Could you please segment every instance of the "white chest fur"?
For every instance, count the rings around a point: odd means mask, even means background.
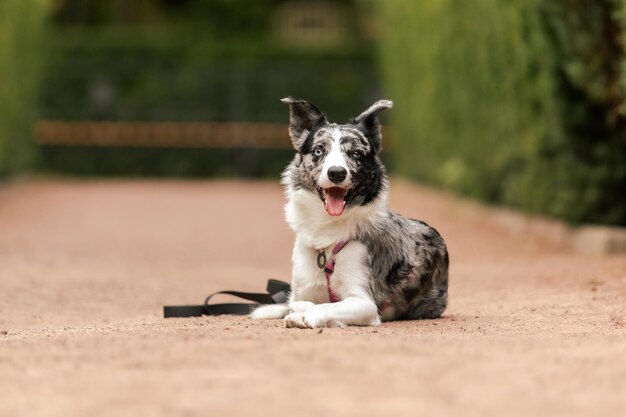
[[[329,302],[329,286],[340,299],[351,297],[371,298],[369,287],[370,272],[366,266],[365,259],[367,252],[365,245],[356,241],[349,241],[339,253],[332,255],[332,247],[324,249],[329,261],[334,259],[335,263],[334,271],[328,281],[324,272],[317,263],[318,252],[307,246],[298,238],[296,238],[292,258],[293,269],[292,274],[292,301],[308,301],[318,304]]]
[[[376,203],[370,204],[364,207],[349,207],[342,215],[337,217],[329,216],[324,209],[322,201],[312,192],[304,190],[291,190],[287,192],[288,201],[285,207],[286,220],[303,245],[316,249],[328,248],[341,241],[349,240],[358,234],[359,230],[365,227],[376,227],[377,219],[386,215],[386,196],[381,196]]]

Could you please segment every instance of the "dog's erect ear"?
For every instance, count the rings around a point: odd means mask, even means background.
[[[313,104],[305,100],[289,97],[280,100],[284,103],[289,104],[290,116],[289,133],[295,149],[300,151],[302,146],[310,132],[316,125],[327,122],[325,115]]]
[[[393,107],[393,102],[389,100],[379,100],[358,116],[351,121],[357,126],[357,127],[366,137],[369,141],[375,153],[379,153],[380,149],[381,136],[380,129],[380,124],[378,116],[382,111]]]

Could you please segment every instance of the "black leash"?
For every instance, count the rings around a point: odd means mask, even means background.
[[[204,304],[200,305],[188,305],[164,306],[164,318],[177,317],[189,317],[207,315],[220,315],[224,314],[241,315],[246,315],[250,313],[258,306],[264,304],[279,304],[287,301],[290,288],[290,284],[279,280],[269,279],[267,283],[266,293],[254,293],[234,291],[222,291],[211,294],[205,300]],[[250,301],[255,303],[237,303],[209,304],[210,299],[214,296],[219,294],[223,294],[235,296]]]

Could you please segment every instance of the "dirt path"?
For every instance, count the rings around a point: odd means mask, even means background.
[[[308,330],[284,329],[281,321],[255,322],[239,317],[212,317],[162,320],[161,305],[201,302],[206,294],[222,289],[262,290],[266,277],[288,279],[292,236],[282,219],[283,194],[275,183],[105,181],[49,181],[4,184],[0,188],[0,416],[316,416],[447,415],[470,416],[625,416],[626,404],[626,257],[594,257],[569,254],[522,236],[511,236],[490,222],[480,211],[466,212],[450,197],[404,183],[394,182],[391,205],[395,210],[428,221],[440,231],[449,244],[451,260],[450,306],[442,320],[389,323],[377,328]]]

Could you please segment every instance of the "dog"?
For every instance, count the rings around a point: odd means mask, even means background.
[[[390,100],[380,100],[356,117],[343,124],[330,123],[322,112],[313,104],[305,100],[288,97],[280,100],[289,106],[289,135],[297,154],[282,174],[282,183],[286,191],[287,201],[285,208],[286,220],[296,236],[292,256],[292,281],[288,303],[258,307],[251,315],[253,319],[284,319],[286,327],[312,328],[356,325],[360,326],[379,325],[383,321],[406,319],[432,319],[440,317],[447,305],[449,255],[445,242],[438,232],[423,221],[406,218],[389,211],[387,207],[389,183],[379,157],[382,139],[379,114],[394,105]]]

